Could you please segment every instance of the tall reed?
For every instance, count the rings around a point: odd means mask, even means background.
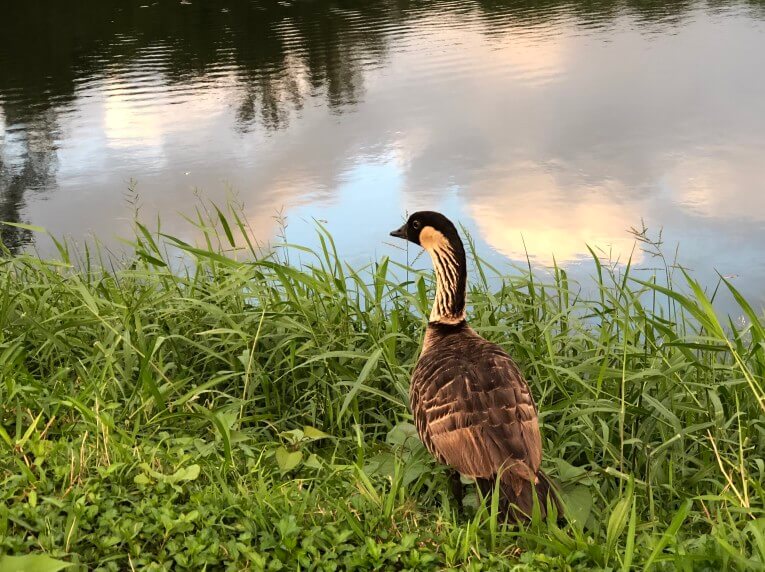
[[[739,321],[721,316],[700,284],[682,270],[637,279],[631,264],[607,265],[594,255],[593,284],[576,285],[560,266],[548,277],[520,268],[506,275],[480,260],[473,245],[469,317],[474,329],[507,348],[527,375],[539,405],[548,471],[560,482],[569,510],[567,527],[537,522],[517,530],[499,524],[491,499],[460,511],[448,495],[445,476],[414,439],[407,407],[408,376],[417,355],[433,285],[430,270],[405,267],[385,258],[359,269],[342,263],[329,230],[318,226],[318,250],[283,245],[265,252],[258,247],[238,210],[200,209],[194,224],[200,240],[194,245],[137,223],[129,257],[117,262],[96,246],[80,252],[60,241],[55,259],[7,254],[0,262],[0,496],[0,550],[10,554],[43,549],[55,557],[90,568],[119,569],[169,562],[193,568],[230,562],[257,569],[277,560],[287,567],[386,567],[436,569],[444,566],[558,568],[762,568],[765,563],[765,523],[762,484],[765,480],[765,331],[762,316],[724,279],[721,283],[740,307]],[[299,250],[303,264],[290,264],[287,253]]]

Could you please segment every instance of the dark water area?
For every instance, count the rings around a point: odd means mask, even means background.
[[[193,232],[180,215],[193,213],[200,196],[221,203],[232,197],[241,202],[258,240],[269,242],[286,222],[289,241],[314,245],[313,218],[324,221],[349,261],[366,262],[388,255],[403,260],[408,254],[388,244],[387,231],[399,225],[405,212],[425,208],[444,211],[472,232],[480,252],[496,264],[526,260],[544,269],[555,261],[580,280],[592,273],[587,244],[606,256],[650,269],[657,261],[637,247],[631,229],[648,228],[649,237],[661,238],[670,259],[679,244],[679,259],[711,288],[722,273],[754,301],[765,302],[765,2],[572,2],[240,1],[25,0],[0,7],[0,220],[38,225],[79,242],[94,234],[109,244],[130,234],[136,201],[145,220],[161,215],[165,231],[193,241]],[[36,239],[27,230],[6,226],[0,231],[3,242],[13,249],[28,248]]]

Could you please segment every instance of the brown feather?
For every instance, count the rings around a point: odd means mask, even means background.
[[[440,462],[452,466],[460,474],[491,483],[501,474],[503,496],[507,503],[517,504],[521,511],[530,514],[532,489],[537,486],[537,494],[548,495],[547,479],[540,485],[542,446],[536,407],[529,388],[518,367],[502,348],[482,338],[464,322],[456,325],[429,324],[423,351],[413,373],[410,389],[410,400],[416,427],[425,446]],[[515,518],[521,517],[507,508],[506,512]],[[540,507],[544,513],[545,500],[540,497]]]

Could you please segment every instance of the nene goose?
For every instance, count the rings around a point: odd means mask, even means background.
[[[474,479],[484,495],[490,494],[499,476],[500,509],[512,521],[529,520],[536,495],[542,516],[546,516],[549,498],[562,516],[561,505],[553,488],[541,468],[542,446],[536,406],[528,386],[516,364],[502,348],[478,335],[466,322],[465,311],[467,268],[463,244],[453,223],[438,212],[422,211],[413,214],[402,227],[390,233],[394,237],[406,239],[425,248],[432,258],[437,282],[435,297],[425,335],[422,351],[411,378],[410,403],[419,436],[429,451],[438,461],[455,469],[452,485],[456,495],[461,496],[460,474]]]

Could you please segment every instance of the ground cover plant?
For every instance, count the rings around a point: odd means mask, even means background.
[[[316,253],[295,247],[261,253],[235,208],[226,213],[203,209],[196,224],[201,240],[195,246],[137,224],[130,257],[114,261],[93,250],[76,251],[60,241],[55,259],[5,253],[0,270],[0,569],[163,570],[173,569],[286,570],[576,570],[609,569],[757,570],[765,567],[765,521],[762,484],[765,480],[765,323],[726,281],[719,284],[737,299],[742,320],[716,315],[707,292],[680,270],[635,275],[628,264],[608,267],[596,259],[590,296],[557,268],[550,277],[519,269],[504,275],[472,257],[469,316],[472,326],[509,350],[526,373],[541,409],[546,471],[561,483],[570,521],[563,526],[537,520],[524,527],[507,527],[497,518],[496,499],[471,498],[460,508],[449,494],[448,475],[432,461],[415,437],[406,404],[409,371],[415,361],[432,288],[431,271],[397,267],[385,258],[365,268],[350,268],[336,255],[330,233],[319,228],[321,247]]]

